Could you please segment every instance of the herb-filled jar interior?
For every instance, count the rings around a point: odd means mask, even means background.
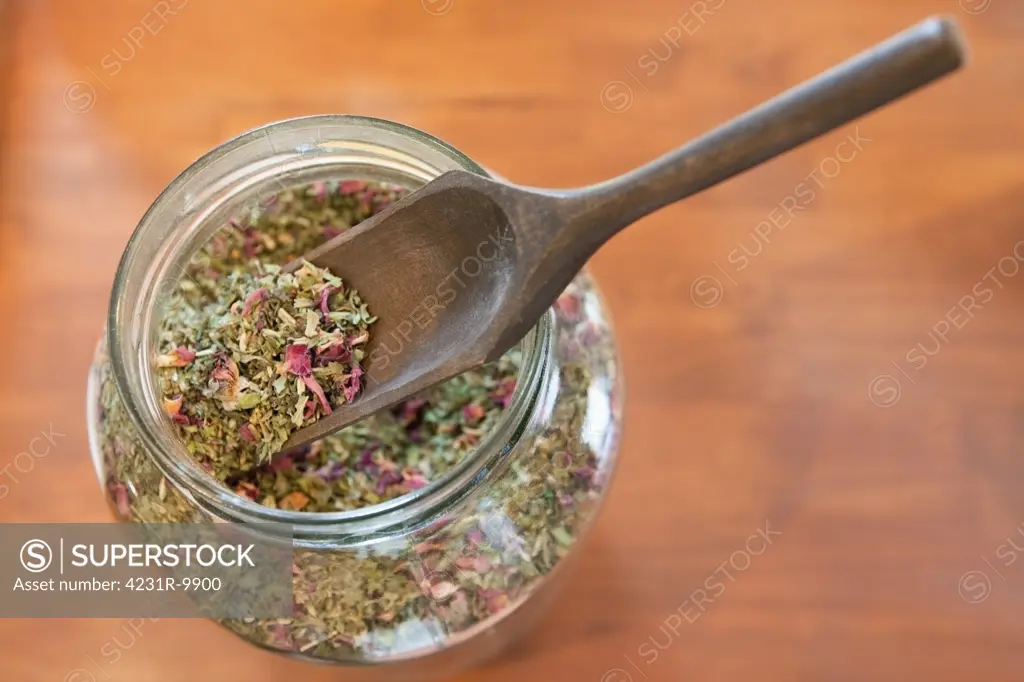
[[[224,522],[286,524],[294,547],[292,616],[272,619],[220,619],[221,624],[254,645],[306,659],[344,664],[387,663],[386,669],[432,670],[446,675],[494,653],[539,618],[544,593],[593,522],[614,470],[621,412],[621,384],[614,340],[599,293],[583,271],[523,341],[494,363],[469,371],[299,450],[280,451],[291,432],[358,398],[366,380],[364,347],[374,328],[373,303],[345,283],[345,274],[305,265],[293,273],[280,268],[450,169],[488,172],[450,146],[412,128],[380,120],[345,116],[322,116],[279,122],[227,142],[193,164],[158,197],[129,241],[115,281],[105,338],[101,340],[89,381],[90,443],[98,477],[118,519],[134,523]]]

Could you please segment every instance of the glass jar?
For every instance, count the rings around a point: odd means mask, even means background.
[[[395,184],[411,190],[452,169],[488,172],[450,146],[420,131],[382,120],[345,116],[318,116],[278,122],[235,138],[202,157],[170,184],[145,214],[126,248],[115,279],[105,334],[99,345],[88,383],[88,426],[95,469],[117,519],[132,522],[218,522],[287,524],[295,550],[292,617],[272,620],[220,620],[224,626],[254,645],[307,660],[357,666],[372,665],[388,679],[452,674],[491,655],[528,628],[553,592],[550,588],[594,520],[614,470],[619,436],[622,392],[616,349],[603,303],[586,272],[579,275],[518,348],[519,368],[499,422],[473,451],[448,472],[419,489],[386,502],[349,511],[313,513],[266,507],[221,485],[189,457],[162,410],[153,372],[157,321],[190,258],[222,224],[271,190],[349,178]]]

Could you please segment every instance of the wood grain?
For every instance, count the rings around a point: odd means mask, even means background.
[[[626,425],[619,475],[577,571],[541,627],[501,659],[460,679],[632,682],[682,680],[1020,680],[1024,669],[1024,560],[1007,564],[1006,542],[1024,522],[1023,397],[1024,283],[1013,249],[1024,239],[1024,188],[1019,174],[1024,144],[1024,3],[1019,0],[836,0],[826,3],[740,0],[475,3],[467,0],[306,0],[301,3],[217,0],[32,1],[22,2],[4,37],[13,39],[13,71],[7,84],[0,200],[0,321],[0,522],[108,519],[87,453],[83,386],[120,252],[140,215],[164,185],[194,158],[226,138],[269,120],[326,111],[393,118],[430,131],[517,182],[565,188],[611,178],[933,12],[949,12],[961,21],[973,52],[965,72],[680,205],[662,211],[613,240],[592,261],[617,325],[627,380]],[[65,680],[75,669],[112,681],[339,679],[339,670],[305,666],[252,650],[209,622],[163,621],[147,625],[128,647],[124,621],[100,620],[0,621],[0,671],[18,682]],[[61,434],[45,457],[17,457],[42,430]],[[117,663],[100,652],[115,638],[122,644]],[[746,543],[768,524],[772,544]],[[156,5],[181,9],[154,19]]]

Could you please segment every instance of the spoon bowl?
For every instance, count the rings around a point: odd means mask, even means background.
[[[509,215],[486,193],[434,182],[388,208],[305,255],[303,259],[341,274],[346,286],[373,293],[369,308],[376,318],[370,339],[363,345],[365,377],[358,403],[366,415],[406,398],[410,386],[415,392],[465,370],[465,360],[452,360],[468,352],[473,367],[500,356],[491,352],[493,324],[515,282],[517,257],[516,240]],[[328,428],[315,432],[319,438],[338,428],[325,418],[303,430]],[[471,213],[476,218],[471,229],[462,229],[458,214]],[[346,246],[357,243],[358,253],[350,253]],[[285,269],[295,270],[299,265],[298,260]]]

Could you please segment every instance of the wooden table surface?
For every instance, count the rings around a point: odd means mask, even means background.
[[[973,51],[967,71],[639,224],[607,245],[592,261],[618,328],[628,388],[620,470],[576,574],[540,627],[505,656],[463,680],[633,682],[691,680],[1024,680],[1024,483],[1024,315],[1024,180],[1024,4],[1021,0],[637,1],[306,0],[24,1],[5,29],[14,43],[3,124],[0,214],[0,514],[1,522],[108,520],[87,450],[83,387],[118,257],[139,216],[166,183],[200,154],[236,133],[272,120],[314,113],[357,113],[394,119],[428,130],[520,183],[571,187],[619,174],[936,11],[960,20]],[[161,620],[133,639],[120,620],[0,620],[0,677],[17,682],[345,680],[344,671],[304,665],[255,651],[210,622]],[[21,455],[41,432],[53,438],[44,456]],[[769,530],[771,543],[747,539]]]

